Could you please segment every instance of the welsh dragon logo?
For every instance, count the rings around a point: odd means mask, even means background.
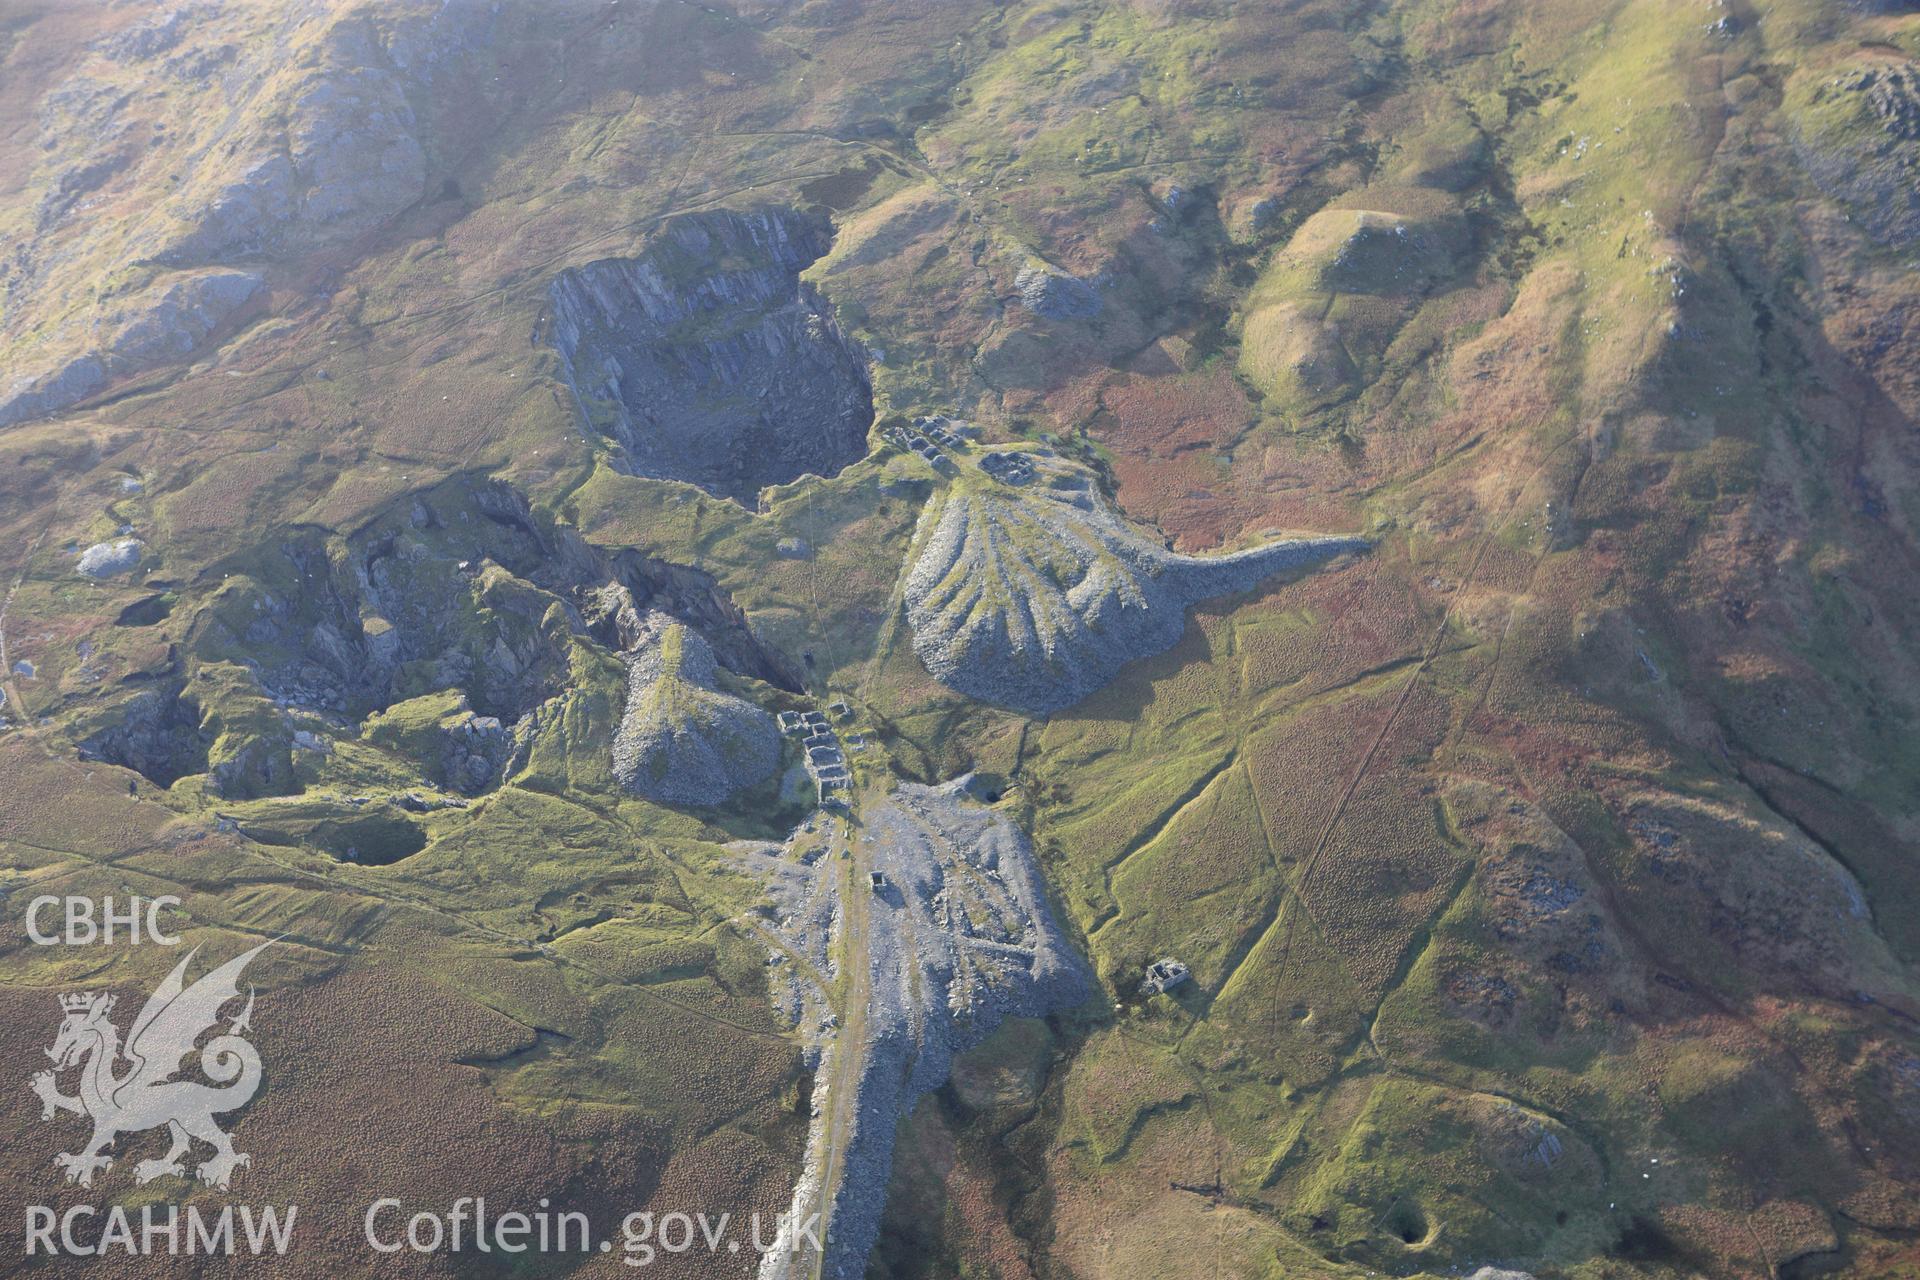
[[[190,951],[151,995],[133,1022],[123,1048],[119,1029],[109,1020],[116,998],[103,992],[61,995],[63,1022],[48,1052],[55,1069],[35,1073],[29,1085],[42,1101],[42,1120],[66,1111],[92,1119],[93,1136],[80,1151],[54,1157],[69,1182],[87,1186],[113,1162],[106,1152],[118,1136],[166,1126],[173,1144],[163,1157],[139,1161],[134,1170],[136,1184],[187,1173],[184,1161],[196,1139],[214,1148],[214,1155],[196,1168],[200,1180],[226,1190],[234,1170],[251,1162],[214,1121],[214,1116],[240,1109],[256,1094],[262,1079],[259,1053],[244,1036],[250,1028],[254,994],[225,1030],[198,1048],[199,1069],[214,1085],[175,1078],[204,1033],[217,1027],[221,1009],[237,997],[240,972],[270,941],[255,947],[186,986],[185,973],[195,952]],[[60,1093],[57,1075],[77,1067],[80,1073],[77,1097]]]

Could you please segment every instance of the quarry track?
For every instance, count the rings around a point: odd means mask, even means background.
[[[847,967],[848,980],[843,988],[843,1011],[839,1035],[849,1049],[832,1054],[832,1071],[826,1079],[828,1106],[826,1111],[820,1184],[815,1204],[824,1212],[829,1211],[846,1171],[846,1146],[858,1115],[859,1086],[865,1054],[858,1051],[868,1037],[867,1009],[872,997],[871,967],[854,962]],[[843,954],[855,957],[867,952],[870,926],[868,905],[854,889],[865,872],[858,857],[849,859],[840,878],[843,910]],[[808,1274],[814,1277],[826,1277],[829,1253],[823,1250],[814,1258]],[[823,1242],[829,1220],[822,1218]]]

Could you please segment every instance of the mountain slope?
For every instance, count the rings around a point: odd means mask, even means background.
[[[1920,16],[1908,4],[1146,0],[1036,5],[327,3],[18,7],[0,33],[0,394],[4,835],[20,881],[184,898],[194,943],[289,938],[259,1014],[272,1101],[239,1122],[264,1154],[246,1194],[311,1203],[321,1244],[354,1250],[371,1134],[427,1189],[628,1210],[784,1208],[808,1156],[809,1024],[775,1001],[820,939],[765,934],[738,842],[847,849],[809,878],[898,863],[870,816],[955,777],[1031,840],[1062,936],[1090,962],[1098,996],[986,1037],[900,1121],[870,1275],[1466,1274],[1491,1263],[1543,1277],[1902,1275],[1920,1227],[1920,669],[1920,353],[1912,256]],[[7,1025],[40,1038],[46,989],[153,989],[162,959],[32,948],[8,925]],[[815,810],[770,717],[816,710],[849,776],[845,816]],[[34,1204],[51,1157],[21,1090],[23,1142],[0,1180]],[[346,1118],[329,1082],[369,1045],[394,1056]],[[805,1017],[860,1024],[826,952]],[[402,1078],[455,1118],[437,1148]],[[1191,980],[1150,996],[1145,966],[1170,957]],[[753,1259],[682,1258],[689,1274],[747,1274]]]

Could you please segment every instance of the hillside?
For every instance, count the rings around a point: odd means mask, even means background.
[[[661,1252],[648,1269],[683,1276],[1068,1277],[1899,1278],[1920,1268],[1920,8],[1900,0],[1041,0],[615,0],[188,0],[155,4],[18,0],[0,14],[0,851],[0,1028],[37,1071],[70,992],[110,991],[128,1018],[180,959],[166,947],[37,946],[22,905],[41,894],[181,899],[169,917],[205,964],[278,938],[246,974],[266,1091],[224,1124],[254,1157],[230,1198],[303,1206],[284,1274],[505,1275],[499,1257],[368,1254],[360,1217],[374,1197],[581,1210],[614,1247],[524,1261],[527,1274],[629,1275],[616,1226],[628,1212],[845,1215],[825,1258]],[[43,1120],[24,1067],[0,1098],[8,1204],[226,1203],[190,1174],[134,1185],[163,1138],[128,1134],[94,1187],[64,1184],[50,1160],[86,1135],[74,1115]],[[208,1275],[224,1262],[144,1258],[140,1275]],[[1163,993],[1142,984],[1165,958],[1191,975]]]

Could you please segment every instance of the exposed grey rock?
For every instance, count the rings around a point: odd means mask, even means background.
[[[196,205],[182,212],[181,225],[170,242],[154,254],[159,260],[180,263],[208,262],[245,250],[264,250],[279,241],[282,227],[292,220],[297,204],[292,163],[284,154],[276,151],[256,157],[237,167],[232,178],[195,197]]]
[[[1031,262],[1018,273],[1015,283],[1024,305],[1036,314],[1051,319],[1085,319],[1096,315],[1102,310],[1102,299],[1092,286],[1079,278],[1057,271],[1041,262]]]
[[[126,165],[128,156],[117,150],[109,150],[104,153],[95,153],[61,169],[43,193],[35,214],[35,229],[43,234],[64,218],[78,200],[99,188]]]
[[[117,326],[107,345],[109,366],[114,371],[146,367],[191,354],[232,315],[263,292],[266,284],[258,273],[234,270],[212,270],[168,275],[115,312]]]
[[[370,67],[341,68],[309,87],[295,105],[301,121],[289,134],[295,182],[304,184],[300,210],[304,222],[330,227],[356,228],[379,223],[419,198],[425,187],[425,156],[413,131],[415,123],[412,109],[394,78]]]
[[[762,488],[810,474],[832,475],[864,454],[873,411],[864,350],[843,335],[825,299],[798,275],[830,246],[830,224],[789,210],[695,214],[673,219],[639,258],[604,260],[562,272],[548,290],[553,310],[552,337],[585,418],[625,446],[624,468],[635,474],[684,481],[750,506]]]
[[[410,93],[426,88],[470,49],[473,32],[490,20],[483,5],[439,5],[429,20],[409,6],[394,6],[391,48],[383,48],[376,25],[351,12],[328,17],[314,52],[292,73],[270,81],[271,93],[235,122],[229,160],[186,185],[167,209],[174,222],[149,253],[154,260],[182,266],[228,260],[238,253],[289,253],[377,226],[420,199],[427,186],[427,159]],[[250,65],[245,74],[284,72],[284,67]]]
[[[194,657],[251,667],[267,695],[286,704],[330,711],[355,718],[428,690],[457,688],[466,694],[475,713],[519,728],[522,717],[566,689],[572,677],[572,636],[588,636],[618,653],[640,641],[642,610],[657,610],[698,627],[728,669],[788,689],[799,683],[781,659],[759,644],[738,608],[709,573],[628,552],[610,556],[588,546],[572,531],[535,515],[522,494],[503,484],[456,485],[401,501],[345,540],[311,529],[298,530],[250,560],[251,573],[234,577],[194,635]]]
[[[6,312],[0,316],[0,347],[9,376],[0,387],[0,426],[61,410],[102,388],[108,379],[197,352],[219,325],[260,288],[249,273],[164,278],[131,300],[100,293],[101,281],[151,267],[190,268],[296,256],[370,231],[419,201],[427,190],[430,123],[417,118],[415,101],[437,110],[433,88],[469,65],[500,23],[521,21],[497,6],[393,0],[382,5],[294,6],[172,5],[92,44],[99,57],[40,98],[35,121],[46,163],[34,176],[33,234],[9,246]],[[148,130],[142,100],[161,96],[169,103],[165,125]],[[166,193],[158,200],[117,199],[130,190]],[[101,245],[116,255],[103,264]]]
[[[1908,63],[1862,68],[1838,76],[1820,86],[1814,95],[1814,104],[1850,108],[1851,122],[1812,133],[1802,130],[1795,134],[1796,152],[1810,175],[1827,195],[1848,202],[1854,217],[1875,240],[1899,246],[1920,239],[1920,65]]]
[[[500,520],[484,519],[458,501],[444,498],[452,530],[442,543],[413,530],[411,500],[342,544],[317,531],[300,531],[259,561],[256,576],[230,585],[232,597],[197,634],[196,657],[251,666],[267,694],[297,705],[359,717],[426,688],[460,688],[480,714],[514,719],[563,688],[570,671],[567,634],[575,628],[575,618],[555,609],[557,597],[521,575],[567,564],[568,552],[523,514],[508,501]],[[488,571],[464,574],[454,568],[460,558],[494,561]],[[402,669],[411,673],[400,688]]]
[[[264,292],[265,282],[257,273],[233,270],[167,274],[148,288],[116,305],[102,320],[105,342],[102,350],[77,354],[45,372],[17,377],[0,397],[0,426],[60,411],[96,392],[112,377],[192,354],[233,315]]]
[[[861,1041],[839,1036],[824,1018],[808,1154],[792,1203],[797,1218],[824,1211],[826,1256],[819,1274],[839,1280],[859,1280],[879,1231],[898,1123],[918,1100],[947,1082],[954,1056],[981,1042],[1009,1017],[1036,1017],[1080,1003],[1093,989],[1091,977],[1051,916],[1032,841],[1007,815],[970,801],[962,782],[939,787],[903,785],[863,818],[865,868],[881,877],[874,889],[862,874],[854,891],[871,896],[864,939],[839,939],[843,910],[835,897],[844,879],[830,856],[808,865],[775,845],[756,850],[751,866],[768,879],[781,926],[768,929],[823,974],[832,975],[836,944],[864,943],[864,951],[844,954],[844,964],[862,968],[868,998]],[[811,1272],[805,1252],[796,1266],[778,1252],[762,1260],[760,1280],[790,1280]],[[817,994],[804,992],[787,1010],[825,1007]],[[852,1099],[830,1097],[833,1082],[851,1082]],[[835,1110],[852,1121],[829,1135],[828,1118]],[[824,1146],[834,1142],[837,1160],[829,1175]]]
[[[109,60],[121,63],[151,58],[175,48],[185,33],[187,20],[200,6],[184,5],[132,24],[97,41],[94,47]]]
[[[1870,109],[1888,136],[1907,141],[1920,140],[1920,69],[1909,64],[1856,72],[1843,87],[1854,92],[1865,92]]]
[[[1535,1280],[1531,1274],[1521,1271],[1484,1266],[1480,1268],[1470,1276],[1468,1280]]]
[[[811,545],[803,539],[794,537],[780,539],[776,545],[776,553],[783,557],[795,559],[811,559],[813,552]]]
[[[0,427],[53,413],[70,406],[103,387],[108,379],[105,362],[96,354],[89,352],[77,355],[43,371],[15,376],[0,394]]]
[[[497,717],[477,715],[469,712],[447,729],[447,753],[442,765],[442,772],[448,787],[469,794],[476,794],[487,789],[499,780],[514,750],[514,735]]]
[[[451,808],[456,809],[468,808],[470,802],[457,796],[409,792],[388,803],[408,812],[429,813]],[[352,798],[349,803],[364,803],[366,797]]]
[[[631,658],[627,702],[613,746],[614,774],[628,791],[666,804],[717,805],[738,790],[759,783],[771,775],[780,757],[779,731],[772,715],[715,687],[716,665],[712,648],[696,631],[670,619],[660,626],[657,638]]]
[[[591,633],[613,650],[626,651],[637,647],[646,637],[646,624],[629,589],[621,583],[610,581],[587,593],[582,606],[582,615]]]
[[[182,695],[182,684],[176,681],[165,689],[145,689],[120,706],[118,720],[84,738],[78,743],[81,758],[102,760],[135,770],[157,786],[166,787],[179,778],[206,770],[210,736],[201,729],[201,711],[195,700]]]
[[[303,717],[248,740],[229,731],[238,720],[277,707],[323,713],[337,727],[426,692],[457,689],[465,699],[438,734],[405,741],[422,778],[470,795],[492,788],[566,712],[582,638],[616,649],[643,648],[668,625],[686,625],[703,685],[711,685],[714,664],[791,689],[797,684],[780,659],[760,646],[737,607],[709,574],[630,553],[606,556],[533,511],[508,485],[455,483],[401,500],[346,538],[308,527],[287,533],[265,548],[235,550],[240,572],[225,574],[193,619],[180,662],[204,676],[213,665],[243,668],[248,674],[219,707],[224,721],[200,734],[201,717],[174,692],[161,704],[119,702],[102,708],[91,748],[95,755],[134,767],[164,786],[183,773],[212,772],[223,795],[274,794],[299,788],[293,753],[327,746],[319,725]],[[696,712],[710,700],[749,725],[746,735],[772,741],[771,719],[749,705],[708,688],[688,697]],[[721,755],[731,776],[764,778],[778,758],[778,746]]]
[[[1133,530],[1094,488],[1086,472],[1034,453],[1043,481],[1017,489],[999,486],[956,488],[926,508],[921,517],[920,550],[907,576],[905,599],[916,654],[939,681],[974,698],[1034,713],[1048,713],[1073,704],[1110,681],[1126,663],[1170,648],[1186,629],[1186,607],[1202,599],[1248,590],[1268,576],[1367,548],[1363,538],[1327,537],[1288,540],[1228,555],[1200,557],[1175,554]]]
[[[130,571],[137,566],[146,549],[146,544],[138,538],[125,538],[112,543],[102,542],[91,545],[82,552],[76,566],[79,573],[96,578],[106,578]]]

